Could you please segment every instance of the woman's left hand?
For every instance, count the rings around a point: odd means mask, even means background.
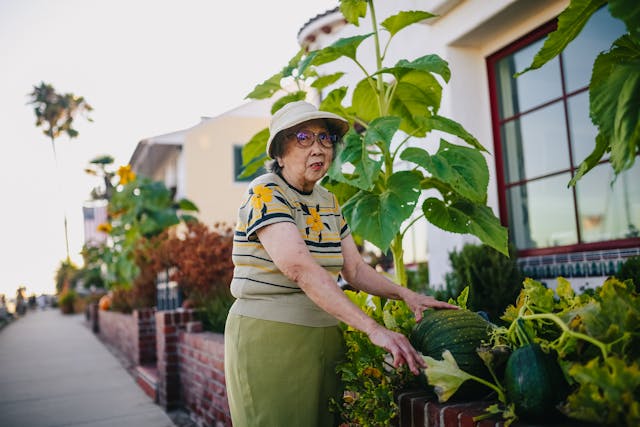
[[[422,319],[424,311],[429,308],[442,309],[459,309],[458,306],[441,301],[429,296],[417,293],[407,289],[407,293],[403,299],[414,314],[417,322],[418,322]]]

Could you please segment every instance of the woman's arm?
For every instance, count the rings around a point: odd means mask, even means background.
[[[308,250],[295,225],[291,223],[284,222],[266,226],[256,232],[259,239],[278,269],[291,280],[295,281],[311,300],[324,310],[341,321],[367,334],[370,340],[375,344],[385,349],[391,353],[396,367],[406,363],[414,374],[418,374],[420,368],[425,367],[424,361],[417,352],[410,344],[404,335],[391,331],[378,324],[355,305],[349,299],[342,291],[329,273],[317,263]]]
[[[342,272],[344,279],[353,287],[371,294],[381,296],[386,298],[405,301],[415,315],[417,321],[421,320],[423,311],[428,308],[449,309],[456,309],[459,307],[435,299],[435,298],[417,293],[405,287],[396,284],[385,277],[364,261],[357,248],[350,234],[342,240],[342,251],[344,259],[344,266]]]

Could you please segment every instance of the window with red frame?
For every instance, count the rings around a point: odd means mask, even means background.
[[[545,36],[556,28],[556,20],[544,25],[525,37],[487,58],[491,103],[501,220],[509,227],[511,239],[522,255],[529,255],[638,245],[640,241],[640,162],[636,162],[632,169],[618,176],[615,182],[611,166],[605,160],[584,176],[575,187],[567,187],[578,166],[594,148],[597,130],[589,118],[589,96],[588,87],[593,63],[599,52],[607,50],[613,41],[625,32],[624,23],[611,17],[606,7],[594,14],[578,37],[558,56],[541,68],[514,79],[513,74],[525,69],[543,44]]]

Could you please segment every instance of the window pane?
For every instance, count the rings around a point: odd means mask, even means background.
[[[612,188],[610,184],[614,176],[611,164],[603,164],[596,167],[589,172],[577,183],[576,188],[582,240],[586,242],[595,242],[635,237],[639,237],[640,221],[640,188],[637,184],[640,180],[640,165],[637,160],[633,168],[619,175]]]
[[[539,69],[528,72],[514,79],[513,74],[524,69],[531,64],[533,57],[542,45],[543,39],[532,44],[499,61],[496,66],[497,81],[499,94],[499,107],[501,118],[505,119],[561,96],[562,92],[559,62],[557,57],[552,60]]]
[[[588,86],[591,76],[592,67],[596,57],[601,52],[609,49],[613,41],[626,32],[624,24],[621,20],[612,18],[609,13],[607,7],[601,7],[589,20],[581,32],[565,49],[563,53],[563,59],[566,84],[566,90],[569,92]]]
[[[526,249],[577,244],[577,234],[575,222],[572,190],[567,188],[567,184],[570,179],[569,173],[530,182],[524,185],[514,186],[507,191],[510,216],[510,230],[517,249]]]
[[[595,140],[597,133],[597,129],[593,124],[589,116],[589,97],[588,92],[583,92],[568,99],[568,109],[570,132],[571,137],[574,166],[578,165],[595,149]]]
[[[569,162],[568,147],[566,135],[564,114],[562,103],[558,102],[545,108],[522,116],[518,119],[506,123],[502,126],[501,133],[505,162],[505,176],[508,183],[521,181],[561,170],[569,169]]]

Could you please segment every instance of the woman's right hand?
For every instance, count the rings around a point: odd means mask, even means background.
[[[418,351],[414,349],[407,338],[403,334],[392,331],[377,324],[377,327],[367,334],[372,343],[387,350],[393,356],[393,366],[397,368],[402,365],[407,365],[412,372],[417,375],[421,372],[419,371],[427,366]]]

